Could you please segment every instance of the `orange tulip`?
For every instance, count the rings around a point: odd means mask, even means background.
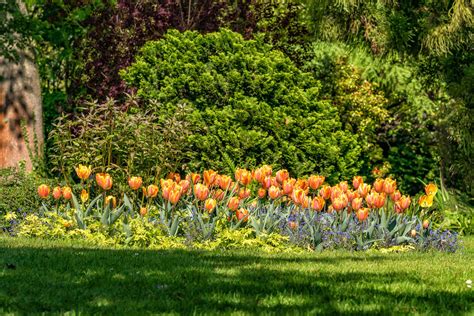
[[[384,194],[375,192],[373,192],[368,195],[367,194],[366,201],[367,203],[370,208],[379,208],[383,207],[385,203],[385,199],[386,199]]]
[[[272,185],[272,178],[269,176],[265,176],[267,177],[264,177],[262,182],[261,183],[263,188],[266,189],[270,188]]]
[[[205,208],[210,214],[213,211],[217,204],[217,201],[215,199],[209,198],[210,199],[206,199],[205,204]]]
[[[215,182],[217,177],[217,172],[216,172],[213,170],[206,170],[203,172],[204,182],[208,187],[212,186]]]
[[[332,201],[339,197],[343,195],[345,195],[342,189],[338,186],[335,186],[331,188],[331,193],[330,197]]]
[[[346,207],[348,205],[348,201],[347,196],[343,194],[344,195],[342,195],[335,199],[332,203],[333,208],[337,211],[339,211]]]
[[[352,183],[355,190],[356,188],[356,191],[363,182],[364,184],[363,178],[360,176],[355,176]]]
[[[411,202],[411,201],[410,197],[406,196],[402,196],[395,204],[395,210],[397,213],[401,213],[406,209],[408,208]]]
[[[368,217],[369,213],[369,209],[367,208],[362,208],[358,210],[356,214],[359,221],[365,221]]]
[[[87,200],[88,202],[89,197],[89,193],[84,189],[82,189],[80,197],[82,202],[85,203]]]
[[[171,187],[175,185],[175,184],[174,180],[170,179],[160,179],[160,184],[162,188],[169,187]]]
[[[351,205],[353,210],[357,211],[362,207],[363,199],[361,198],[355,198],[354,200],[353,198]]]
[[[199,183],[194,186],[194,194],[197,199],[203,201],[207,198],[209,193],[209,188],[205,185]]]
[[[292,183],[289,181],[285,180],[283,183],[282,188],[283,186],[283,194],[287,195],[291,195],[292,191],[293,193],[293,188],[294,188]]]
[[[352,202],[355,198],[359,198],[359,193],[356,191],[351,191],[349,189],[346,193],[346,195],[348,198],[349,202]]]
[[[375,202],[374,204],[376,208],[380,208],[384,206],[386,201],[386,197],[385,194],[381,193],[380,195],[379,193],[375,200]]]
[[[401,198],[401,194],[399,190],[395,190],[390,196],[391,199],[396,202],[397,201]]]
[[[298,189],[294,189],[291,197],[292,197],[293,202],[297,205],[301,205],[303,202],[303,200],[306,196],[305,191],[301,189],[297,188]]]
[[[245,199],[249,197],[251,193],[250,189],[243,187],[245,188],[240,189],[239,194],[238,194],[240,199]]]
[[[278,187],[272,186],[271,186],[268,191],[268,194],[271,199],[275,199],[279,197],[280,195],[280,189]]]
[[[396,180],[395,180],[388,178],[384,180],[383,185],[383,190],[386,194],[390,195],[390,194],[394,193],[397,187]]]
[[[58,186],[53,189],[53,193],[52,194],[54,199],[57,200],[61,198],[62,194],[61,188]]]
[[[271,176],[272,174],[272,167],[269,165],[264,165],[259,169],[261,169],[265,176]]]
[[[176,185],[169,193],[169,201],[173,204],[177,204],[181,197],[182,187],[178,185]]]
[[[416,237],[417,233],[415,229],[412,229],[410,233],[412,238]]]
[[[66,186],[67,187],[63,187],[62,192],[62,196],[63,194],[64,199],[69,200],[72,198],[72,192],[71,188]]]
[[[311,206],[312,209],[319,212],[320,211],[322,210],[325,204],[325,200],[321,197],[320,196],[316,196],[312,201]]]
[[[143,178],[134,176],[130,178],[129,178],[128,182],[129,186],[132,190],[137,190],[141,187],[142,183],[142,179]]]
[[[236,212],[236,216],[239,221],[247,222],[249,214],[249,211],[246,209],[241,208]]]
[[[305,190],[309,188],[309,185],[307,180],[303,179],[298,179],[296,182],[295,187],[299,188],[303,190]]]
[[[371,186],[367,184],[363,183],[359,185],[358,191],[359,195],[364,198],[368,195],[371,190]]]
[[[302,199],[301,204],[302,208],[309,208],[309,207],[311,204],[311,198],[306,196]]]
[[[266,190],[262,188],[261,187],[258,191],[258,196],[261,200],[262,199],[266,196]]]
[[[115,208],[116,206],[116,198],[113,196],[110,195],[105,198],[105,206],[110,205],[112,205],[112,208]]]
[[[213,197],[213,198],[219,201],[223,200],[225,193],[223,190],[219,189],[215,191],[214,190]]]
[[[170,172],[167,177],[167,179],[170,179],[178,183],[179,182],[181,181],[181,177],[179,173]]]
[[[252,179],[252,175],[251,172],[245,169],[236,169],[235,174],[235,179],[243,185],[246,186],[250,183]]]
[[[347,192],[348,190],[348,185],[347,181],[343,181],[338,184],[338,185],[340,189],[344,192]]]
[[[383,191],[384,183],[384,179],[378,178],[374,183],[374,190],[378,193],[384,192]]]
[[[75,168],[76,173],[79,178],[83,180],[85,180],[89,178],[92,172],[92,170],[91,166],[86,166],[79,164],[79,166]]]
[[[228,202],[228,205],[227,205],[230,210],[234,211],[238,209],[240,203],[240,199],[238,197],[234,196],[235,197],[231,197]]]
[[[331,196],[331,187],[327,185],[324,185],[320,190],[318,194],[326,200],[330,198]]]
[[[169,200],[170,193],[174,186],[174,184],[172,185],[165,185],[163,186],[162,184],[162,197],[167,200]]]
[[[38,194],[41,198],[45,199],[48,198],[50,192],[50,188],[49,186],[45,184],[41,184],[38,188]]]
[[[230,176],[224,175],[222,175],[218,177],[218,184],[222,190],[226,190],[230,187],[232,182],[232,178]]]
[[[181,194],[185,194],[188,193],[190,186],[190,181],[188,180],[181,180],[180,182],[179,180],[179,185],[181,188]]]
[[[200,174],[195,173],[191,173],[186,176],[186,179],[194,184],[197,184],[199,181],[201,177]]]
[[[113,184],[113,182],[111,176],[107,173],[100,173],[96,174],[96,181],[99,186],[104,190],[110,190]]]
[[[280,184],[284,184],[282,183],[289,178],[289,172],[287,170],[283,169],[276,172],[276,179]]]
[[[146,216],[146,215],[148,212],[147,208],[145,207],[141,207],[140,210],[140,214],[142,217]]]
[[[263,172],[262,168],[257,168],[253,173],[253,179],[260,183],[262,183],[265,177],[266,176],[264,170]]]
[[[321,186],[325,179],[325,177],[317,175],[313,175],[308,178],[308,184],[311,189],[315,190],[319,188]]]
[[[434,196],[437,193],[438,189],[436,185],[432,183],[429,184],[425,186],[425,191],[426,195],[430,196]]]
[[[159,190],[158,186],[152,184],[148,186],[146,192],[146,196],[149,198],[155,198],[157,195],[159,191]]]
[[[432,206],[433,202],[433,196],[428,195],[424,195],[420,197],[419,201],[419,205],[424,208],[427,208]]]

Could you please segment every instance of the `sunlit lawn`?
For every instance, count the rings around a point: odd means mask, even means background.
[[[388,254],[335,252],[309,253],[304,255],[268,254],[257,251],[224,251],[218,252],[137,250],[131,249],[96,249],[71,243],[9,238],[4,237],[0,239],[0,313],[11,312],[24,314],[72,311],[87,314],[124,314],[151,313],[196,314],[239,313],[245,314],[264,313],[276,314],[285,313],[296,314],[311,313],[326,314],[349,313],[380,314],[406,313],[429,314],[474,314],[474,290],[467,287],[465,281],[474,278],[474,238],[466,238],[464,242],[465,250],[455,254],[433,253],[394,253]]]

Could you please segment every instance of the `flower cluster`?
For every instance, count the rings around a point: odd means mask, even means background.
[[[438,188],[433,183],[425,187],[426,197],[421,197],[418,204],[414,205],[410,196],[404,195],[398,190],[396,180],[389,178],[378,178],[372,183],[366,183],[361,176],[355,176],[351,182],[345,181],[330,186],[322,175],[311,175],[305,178],[293,178],[287,170],[273,171],[271,166],[265,165],[253,170],[236,169],[233,177],[207,169],[201,174],[192,172],[184,177],[177,173],[170,173],[167,177],[147,183],[139,176],[131,176],[128,180],[128,191],[118,196],[107,195],[114,183],[111,174],[100,172],[94,175],[90,166],[78,165],[76,173],[81,182],[80,198],[82,205],[75,204],[79,227],[85,227],[89,211],[95,207],[102,224],[111,225],[120,217],[140,217],[152,223],[161,223],[169,236],[177,236],[186,227],[193,227],[194,235],[210,239],[219,225],[226,225],[232,229],[242,226],[252,227],[257,236],[276,233],[288,236],[291,242],[299,245],[306,244],[314,247],[331,248],[334,243],[344,248],[368,249],[377,240],[381,245],[390,246],[405,242],[414,243],[417,238],[420,244],[425,243],[430,224],[429,220],[409,216],[407,210],[411,209],[413,214],[420,207],[430,207]],[[48,200],[50,193],[56,202],[62,197],[68,203],[75,199],[70,186],[56,187],[52,190],[45,184],[38,187],[39,196]],[[90,202],[89,197],[92,186],[102,193]],[[82,210],[87,206],[87,211]]]

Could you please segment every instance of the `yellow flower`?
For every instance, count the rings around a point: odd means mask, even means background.
[[[420,197],[419,201],[419,205],[424,208],[427,208],[432,206],[433,202],[433,196],[429,195],[424,195]]]
[[[426,195],[430,196],[434,196],[437,193],[438,189],[436,185],[432,183],[429,184],[425,186],[425,191]]]
[[[85,166],[80,164],[79,166],[75,168],[76,173],[79,178],[83,180],[84,180],[88,179],[92,171],[92,170],[91,166]]]
[[[82,202],[85,203],[87,200],[88,202],[89,196],[89,194],[84,188],[81,192],[81,193],[80,197]]]

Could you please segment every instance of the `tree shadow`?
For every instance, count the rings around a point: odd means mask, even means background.
[[[0,280],[0,311],[20,313],[59,313],[72,310],[83,313],[115,314],[132,313],[176,313],[183,314],[200,313],[289,314],[302,313],[335,314],[346,313],[383,314],[419,312],[426,313],[450,313],[473,312],[473,306],[468,304],[474,297],[470,292],[453,293],[437,289],[417,291],[416,286],[422,282],[419,276],[405,272],[349,271],[342,272],[336,268],[348,261],[368,260],[376,263],[393,264],[387,257],[373,256],[364,259],[348,256],[309,256],[285,258],[280,256],[249,254],[231,252],[124,250],[74,248],[12,248],[0,247],[0,267],[3,271]],[[402,282],[406,285],[401,289],[394,290],[390,285],[397,282]],[[332,269],[324,269],[324,265],[333,265]],[[302,266],[311,268],[302,271]]]

